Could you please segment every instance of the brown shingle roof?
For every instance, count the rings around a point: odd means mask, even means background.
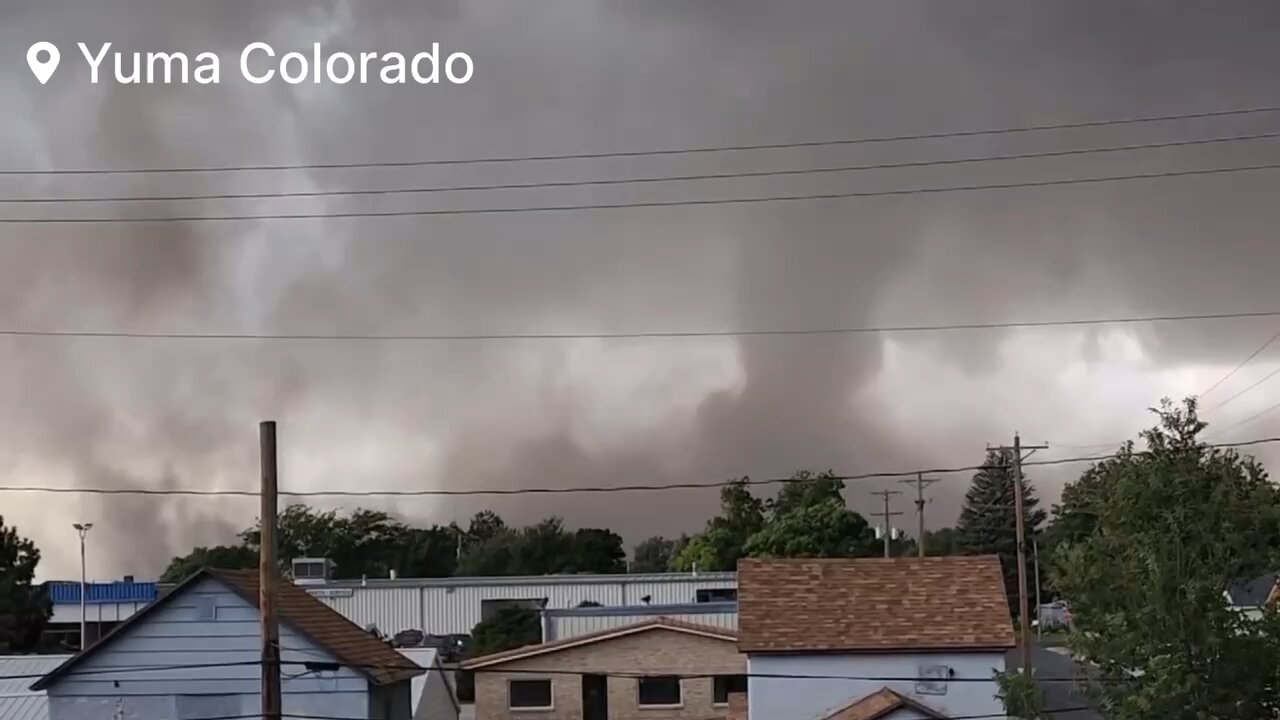
[[[390,684],[424,674],[425,670],[296,586],[281,581],[277,601],[278,620],[331,653],[342,663],[361,673],[378,685]],[[32,690],[44,690],[88,657],[125,635],[133,627],[207,577],[214,578],[256,608],[259,602],[259,586],[257,570],[216,570],[207,568],[199,571],[121,623],[90,647],[72,657],[32,685]]]
[[[293,584],[285,581],[278,584],[277,611],[279,620],[337,657],[342,663],[367,675],[376,684],[390,684],[422,674],[426,672],[410,660],[345,617]],[[259,600],[259,578],[257,570],[211,570],[207,573],[223,582],[256,608]]]
[[[904,649],[989,649],[1014,647],[1015,642],[999,559],[995,556],[878,559],[754,559],[741,561],[738,566],[739,606],[739,647],[742,652],[865,651]]]
[[[658,629],[680,632],[733,642],[738,638],[735,632],[724,628],[683,621],[667,617],[659,617],[649,620],[611,628],[544,643],[533,644],[470,659],[460,664],[463,669],[485,667],[603,641]]]
[[[822,720],[879,720],[900,709],[908,708],[931,720],[947,720],[946,716],[908,697],[902,695],[889,688],[885,687],[822,718]]]

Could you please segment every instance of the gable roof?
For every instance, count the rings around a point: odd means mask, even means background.
[[[31,677],[51,671],[67,659],[69,655],[2,655],[0,659],[0,717],[4,720],[49,720],[49,701],[46,693],[32,691],[28,688]]]
[[[279,621],[334,656],[343,664],[359,672],[376,685],[392,684],[421,674],[425,671],[383,642],[293,584],[282,581],[278,586],[277,611]],[[44,690],[84,660],[109,645],[147,617],[206,578],[212,578],[255,608],[259,602],[259,579],[257,570],[218,570],[205,568],[197,572],[165,595],[134,614],[86,650],[72,657],[31,686],[32,690]]]
[[[739,561],[739,647],[742,652],[853,652],[893,650],[1002,650],[1016,645],[1000,563],[998,556],[953,556],[917,558],[799,559],[752,559]]]
[[[474,658],[463,662],[460,667],[464,669],[476,669],[561,651],[655,630],[666,630],[735,643],[738,638],[734,632],[718,627],[687,622],[665,617],[659,618],[540,644],[535,644]]]
[[[884,718],[901,709],[909,709],[931,720],[949,720],[946,716],[922,704],[887,687],[879,690],[820,718],[820,720],[877,720]]]
[[[1230,584],[1227,589],[1228,596],[1232,605],[1236,607],[1262,607],[1267,604],[1277,583],[1277,574],[1269,573],[1250,580],[1238,580]]]

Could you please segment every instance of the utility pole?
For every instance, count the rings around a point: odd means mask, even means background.
[[[917,509],[918,528],[917,541],[918,557],[925,558],[925,540],[924,536],[925,530],[924,508],[927,503],[924,496],[924,488],[939,480],[931,478],[927,479],[923,477],[923,473],[918,473],[916,480],[905,479],[900,482],[907,484],[912,484],[916,485],[917,498],[915,502]]]
[[[902,515],[902,512],[890,512],[889,507],[889,497],[895,495],[900,495],[901,491],[882,490],[871,493],[883,497],[884,508],[883,512],[877,514],[884,518],[884,532],[883,536],[884,546],[884,557],[887,558],[891,557],[891,543],[892,529],[890,523],[890,517],[895,516]]]
[[[1022,446],[1019,436],[1016,432],[1013,447],[1003,446],[998,449],[1003,453],[1012,452],[1014,483],[1014,499],[1016,519],[1018,588],[1019,600],[1019,643],[1023,673],[1028,675],[1032,673],[1030,655],[1030,623],[1026,571],[1026,549],[1025,524],[1023,500],[1022,453],[1024,449],[1033,452],[1040,449],[1047,449],[1048,445],[1032,446]]]
[[[263,720],[282,720],[279,633],[276,606],[278,571],[276,565],[277,493],[276,424],[272,420],[260,423],[261,481],[260,542],[259,582],[260,588],[259,606],[260,610],[262,643],[261,650],[261,711]]]
[[[1032,543],[1034,568],[1035,586],[1035,595],[1037,608],[1036,612],[1037,618],[1037,637],[1040,638],[1043,634],[1043,624],[1041,620],[1040,615],[1042,605],[1041,596],[1041,581],[1038,548],[1038,541],[1033,537]]]

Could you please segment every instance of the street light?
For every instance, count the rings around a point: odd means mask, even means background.
[[[80,648],[82,652],[86,649],[87,632],[86,611],[87,586],[86,579],[85,542],[87,534],[93,527],[92,523],[76,523],[72,526],[79,533],[80,547],[81,573],[80,594],[81,617],[80,622]]]

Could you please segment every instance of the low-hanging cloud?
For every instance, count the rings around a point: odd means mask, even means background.
[[[971,464],[1017,429],[1033,440],[1103,442],[1135,431],[1160,393],[1197,391],[1275,331],[1257,320],[1104,329],[840,336],[436,343],[237,342],[6,338],[0,341],[0,469],[22,483],[253,489],[257,479],[256,422],[280,420],[284,488],[405,489],[602,485],[786,474],[801,467],[847,471]],[[834,138],[1129,117],[1270,104],[1278,11],[1267,2],[1234,2],[1235,13],[1168,12],[1165,3],[816,2],[797,8],[774,3],[560,0],[519,7],[503,2],[226,2],[200,9],[131,0],[112,13],[68,3],[20,2],[0,31],[4,57],[20,57],[32,40],[112,42],[127,50],[207,49],[232,54],[249,42],[410,51],[425,37],[466,49],[477,73],[465,87],[93,86],[69,76],[38,88],[18,65],[0,68],[3,167],[146,167],[368,161],[639,149]],[[1274,309],[1276,175],[1264,172],[1083,186],[796,203],[450,217],[246,222],[0,226],[0,326],[20,328],[351,333],[532,333],[850,326]],[[3,196],[146,195],[473,184],[917,160],[1267,131],[1274,114],[1216,120],[851,147],[470,166],[181,175],[3,178]],[[1174,150],[824,176],[346,199],[3,207],[4,216],[320,212],[363,209],[605,203],[1022,181],[1255,163],[1280,149],[1263,141]],[[3,496],[4,515],[41,543],[52,575],[73,572],[73,520],[95,521],[92,574],[149,573],[192,545],[226,541],[255,518],[253,500]],[[714,493],[454,500],[426,499],[384,505],[418,521],[446,521],[485,506],[522,521],[554,513],[639,536],[695,529],[715,506]],[[937,522],[953,514],[962,482],[934,485]],[[853,505],[871,510],[866,485],[849,491]]]

